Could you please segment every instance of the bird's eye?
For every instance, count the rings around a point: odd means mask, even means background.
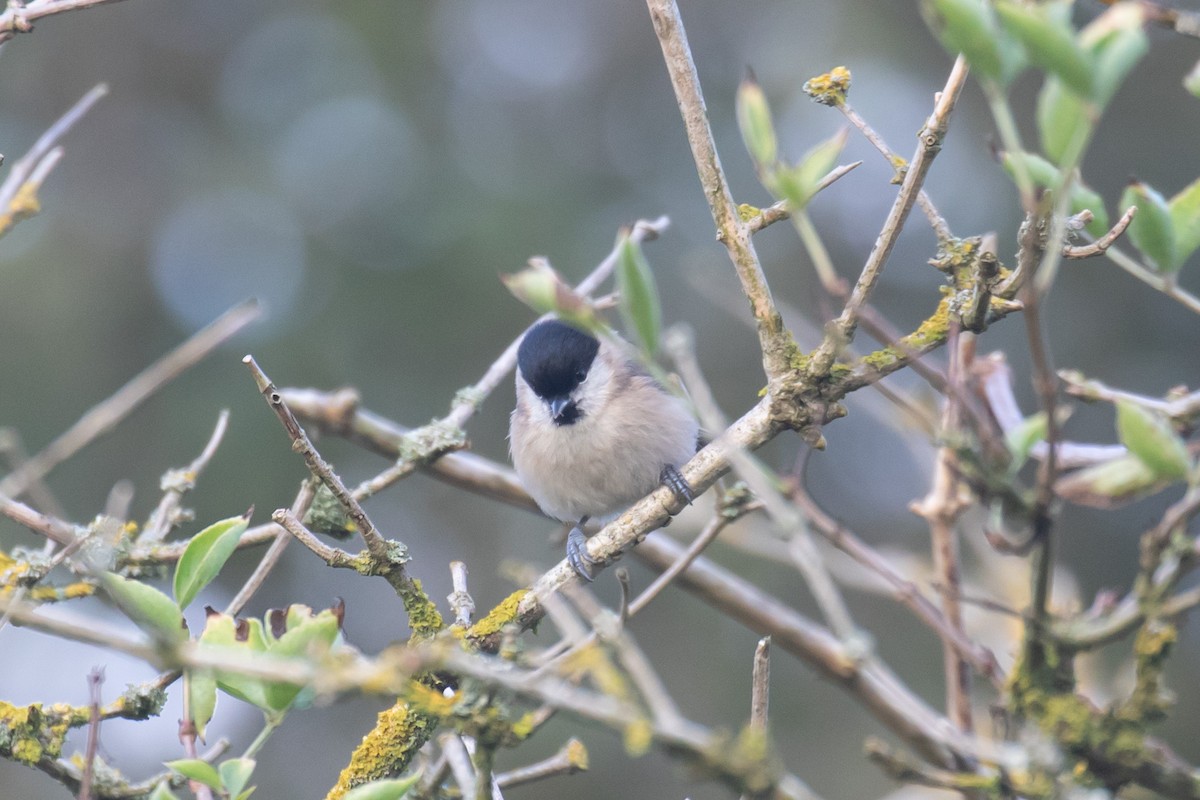
[[[587,372],[584,370],[577,370],[575,374],[575,378],[578,383],[582,383],[587,377]]]

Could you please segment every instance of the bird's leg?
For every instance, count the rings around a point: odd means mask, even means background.
[[[587,550],[587,538],[582,529],[589,518],[585,516],[580,519],[579,523],[570,530],[567,537],[566,547],[568,563],[580,577],[589,582],[593,581],[591,566],[600,562],[591,557]]]
[[[662,470],[659,481],[671,489],[679,501],[689,505],[695,500],[695,493],[688,482],[674,465],[668,464]]]

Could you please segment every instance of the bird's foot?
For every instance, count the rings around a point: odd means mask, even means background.
[[[689,506],[695,499],[695,493],[688,482],[674,465],[667,464],[663,469],[660,475],[660,482],[670,488],[678,500]]]
[[[590,582],[594,580],[591,567],[600,562],[589,555],[587,548],[587,538],[580,526],[574,526],[568,534],[566,543],[567,561],[576,573],[586,581]]]

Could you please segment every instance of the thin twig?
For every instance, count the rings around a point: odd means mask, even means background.
[[[14,496],[23,493],[30,484],[45,477],[53,468],[111,429],[143,402],[258,318],[261,312],[257,301],[251,300],[237,305],[141,372],[108,398],[90,409],[74,424],[25,464],[23,468],[0,480],[0,495]]]
[[[899,164],[907,169],[907,163],[902,160],[900,156],[889,147],[882,137],[850,104],[847,100],[843,99],[833,104],[848,120],[888,162],[891,166],[899,172]],[[917,194],[917,202],[925,213],[939,241],[946,241],[953,238],[945,220],[941,215],[926,192],[922,188]]]
[[[898,194],[872,250],[840,316],[832,324],[832,328],[810,359],[808,374],[814,378],[826,374],[842,346],[853,339],[860,309],[866,304],[898,239],[905,222],[948,129],[949,119],[966,79],[968,70],[965,59],[960,55],[956,60],[946,84],[936,100],[934,110],[919,134],[919,146],[910,162]]]
[[[723,172],[706,112],[702,91],[678,7],[674,0],[647,0],[647,4],[680,110],[700,181],[718,231],[718,239],[725,245],[755,318],[765,371],[770,381],[780,377],[791,367],[788,362],[794,346],[775,304],[752,241],[749,226],[742,220]]]
[[[194,487],[196,479],[205,468],[214,455],[227,430],[229,415],[228,409],[223,409],[219,414],[214,430],[201,453],[187,466],[182,469],[168,472],[163,481],[167,488],[159,504],[151,514],[142,533],[138,538],[138,544],[150,544],[162,540],[170,530],[180,507],[183,496]]]
[[[557,776],[574,774],[588,769],[588,753],[582,742],[572,737],[556,754],[542,761],[495,775],[496,783],[502,788],[508,788],[538,781]]]
[[[923,595],[914,583],[896,571],[887,558],[868,545],[853,532],[827,514],[811,496],[802,482],[798,482],[795,488],[794,498],[813,526],[832,544],[869,570],[879,575],[893,590],[897,599],[909,607],[920,621],[929,627],[945,642],[949,643],[983,675],[999,688],[1003,688],[1005,676],[995,657],[990,651],[966,637],[961,628],[949,624],[940,610]]]
[[[0,45],[11,39],[18,33],[26,33],[33,30],[33,22],[41,18],[61,13],[117,2],[117,0],[33,0],[27,4],[17,3],[9,3],[5,11],[0,16]]]
[[[968,502],[963,498],[956,452],[950,444],[942,444],[937,450],[932,485],[927,495],[910,506],[912,511],[925,519],[929,528],[934,568],[939,581],[945,588],[941,595],[942,617],[946,625],[965,637],[960,599],[961,589],[961,571],[958,542],[957,521],[968,507]],[[943,641],[943,659],[947,709],[950,717],[962,731],[973,730],[970,691],[971,675],[967,660],[961,654],[955,643],[947,639]],[[962,410],[958,398],[966,391],[966,379],[974,351],[972,334],[956,329],[952,333],[950,347],[949,382],[960,390],[947,394],[941,422],[941,435],[945,438],[956,437],[962,426]]]
[[[293,414],[279,391],[258,365],[252,356],[246,355],[242,361],[250,370],[260,392],[285,429],[293,444],[293,449],[301,455],[312,474],[330,490],[354,522],[370,554],[382,565],[389,562],[389,544],[379,532],[356,499],[330,465],[320,454]]]
[[[750,724],[762,731],[766,731],[768,722],[770,659],[770,648],[771,636],[765,636],[759,640],[754,653],[752,673],[752,684]]]
[[[451,561],[450,566],[452,581],[452,592],[448,597],[448,602],[455,614],[455,623],[464,627],[470,624],[475,611],[475,605],[467,587],[467,568],[465,563],[461,561]]]
[[[876,661],[862,662],[848,653],[842,643],[825,629],[751,583],[718,566],[702,555],[678,578],[683,587],[760,635],[771,635],[773,644],[798,657],[828,679],[847,690],[886,726],[933,762],[948,765],[955,762],[951,754],[967,744],[969,738],[961,735],[882,664]],[[654,569],[664,569],[681,557],[682,548],[664,534],[651,534],[633,553]]]
[[[18,431],[12,428],[2,428],[0,432],[0,453],[5,457],[9,471],[19,471],[29,459]],[[67,513],[44,481],[39,480],[31,483],[27,489],[26,493],[36,506],[49,515],[58,519],[66,519]],[[54,540],[48,540],[47,546],[52,548]]]
[[[28,152],[12,164],[8,176],[0,187],[0,213],[8,213],[16,196],[27,183],[43,180],[48,170],[62,155],[51,156],[59,139],[93,107],[108,91],[108,85],[101,83],[91,89],[41,135]],[[12,35],[3,24],[17,6],[10,4],[8,8],[0,17],[0,44]],[[42,165],[50,158],[48,167]]]
[[[745,223],[747,230],[751,233],[755,233],[775,223],[790,218],[791,214],[786,200],[780,200],[747,219]],[[864,163],[860,160],[835,167],[816,184],[816,192],[820,192]]]
[[[1063,247],[1062,254],[1064,258],[1073,259],[1082,259],[1104,254],[1127,229],[1137,211],[1137,206],[1130,206],[1116,223],[1103,235],[1088,245],[1076,246],[1067,245]]]
[[[1115,246],[1110,246],[1105,252],[1106,256],[1127,273],[1183,305],[1194,313],[1200,314],[1200,298],[1179,287],[1173,275],[1165,276],[1147,267]]]
[[[797,555],[793,562],[803,576],[823,615],[837,635],[847,642],[859,638],[857,628],[824,560],[802,518],[779,492],[764,466],[742,449],[731,447],[727,451],[727,456],[737,473],[749,486],[779,529],[789,540]],[[696,360],[689,333],[678,325],[664,336],[664,345],[675,364],[704,425],[709,430],[725,429],[726,421]]]
[[[291,538],[286,528],[277,525],[279,529],[274,541],[260,560],[253,573],[250,575],[226,608],[225,613],[231,616],[237,616],[261,587],[270,573],[277,566]],[[312,482],[306,480],[302,485],[290,509],[291,516],[297,519],[302,518],[307,511],[315,495],[315,487]]]
[[[84,766],[78,800],[91,800],[96,756],[99,748],[99,737],[101,721],[100,707],[102,702],[100,690],[104,680],[104,670],[100,667],[94,667],[89,674],[88,678],[89,698],[89,707],[90,711],[87,737],[84,756]]]

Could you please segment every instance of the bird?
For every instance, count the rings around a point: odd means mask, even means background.
[[[661,386],[613,335],[600,338],[555,318],[535,323],[524,335],[517,351],[516,406],[510,417],[509,450],[517,475],[542,511],[552,518],[574,525],[567,537],[567,561],[579,576],[591,582],[596,561],[588,555],[583,527],[590,518],[605,523],[662,484],[668,485],[683,503],[694,500],[692,489],[677,469],[695,454],[700,428],[687,403]]]

